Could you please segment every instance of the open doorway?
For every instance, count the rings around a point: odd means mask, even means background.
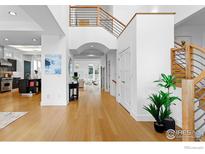
[[[31,62],[29,61],[24,61],[24,79],[30,79],[31,77]]]
[[[82,89],[83,88],[86,86],[95,86],[99,87],[101,83],[100,80],[101,77],[100,73],[100,69],[101,65],[100,64],[100,60],[98,59],[91,59],[93,60],[87,59],[75,59],[74,62],[74,72],[76,72],[78,73],[79,81],[79,85]]]

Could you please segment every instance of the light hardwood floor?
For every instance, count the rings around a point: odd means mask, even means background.
[[[93,87],[86,88],[86,89],[80,91],[80,97],[78,101],[71,102],[67,107],[40,107],[40,94],[33,97],[25,97],[19,96],[18,92],[9,92],[0,94],[0,111],[25,111],[29,113],[5,128],[0,130],[0,140],[3,141],[167,141],[165,134],[156,133],[153,128],[153,124],[150,122],[139,122],[135,121],[123,107],[115,101],[114,97],[105,92],[100,92],[99,88]]]

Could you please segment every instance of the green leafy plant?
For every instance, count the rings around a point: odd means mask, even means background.
[[[166,105],[169,100],[169,96],[168,94],[163,92],[164,91],[161,91],[157,94],[153,94],[148,98],[150,99],[152,103],[151,102],[148,106],[144,106],[144,109],[147,111],[153,116],[157,123],[159,123],[159,124],[163,122],[165,118],[168,118],[169,117],[171,113],[170,109],[167,108]]]
[[[72,76],[72,77],[74,81],[78,81],[79,77],[77,76]]]
[[[163,88],[167,89],[167,92],[170,93],[170,89],[173,88],[175,91],[176,89],[176,78],[174,76],[170,75],[161,74],[161,78],[159,80],[153,81],[158,83],[159,84],[157,85]]]
[[[172,112],[171,113],[170,107],[173,103],[174,105],[174,101],[179,100],[180,100],[178,97],[174,96],[171,95],[173,94],[169,91],[172,89],[175,90],[176,88],[176,79],[174,76],[170,75],[161,74],[161,78],[158,80],[157,80],[153,82],[157,82],[160,87],[167,90],[165,92],[161,90],[157,93],[159,94],[153,94],[148,98],[152,101],[151,102],[148,106],[144,106],[144,109],[150,113],[153,116],[157,123],[163,123],[164,120],[170,116]]]
[[[171,108],[169,107],[173,104],[176,105],[173,102],[176,100],[180,100],[179,98],[175,96],[171,96],[172,93],[170,92],[171,88],[174,90],[176,90],[176,78],[174,76],[170,75],[161,74],[161,78],[158,80],[157,80],[153,82],[157,82],[159,87],[167,89],[167,92],[163,92],[165,96],[166,95],[170,97],[168,97],[169,99],[165,105],[167,108]]]

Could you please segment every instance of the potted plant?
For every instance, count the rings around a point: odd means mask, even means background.
[[[165,106],[165,102],[167,102],[168,98],[168,97],[167,93],[165,93],[162,91],[161,91],[157,94],[153,94],[148,98],[150,99],[152,103],[151,102],[148,106],[144,106],[144,109],[150,113],[154,118],[156,121],[154,123],[154,127],[156,131],[160,133],[164,132],[165,128],[164,123],[165,118],[168,118],[171,113],[170,109]]]
[[[175,105],[174,101],[177,100],[181,100],[177,97],[172,95],[171,89],[176,90],[176,78],[174,76],[170,75],[161,74],[161,78],[158,80],[154,82],[157,82],[160,87],[166,90],[167,91],[162,93],[165,93],[167,96],[167,100],[164,104],[164,107],[168,109],[166,110],[170,110],[171,113],[170,105]],[[171,117],[169,116],[165,118],[163,124],[164,122],[165,130],[171,129],[175,130],[175,120]]]
[[[77,82],[78,82],[79,77],[77,76],[72,76],[72,79]]]

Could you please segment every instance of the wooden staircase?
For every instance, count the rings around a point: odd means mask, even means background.
[[[184,141],[203,140],[204,140],[205,120],[205,49],[193,44],[185,43],[187,44],[183,45],[179,43],[175,43],[175,48],[171,48],[171,68],[172,76],[173,74],[176,78],[176,86],[182,88],[182,114],[183,124],[182,129],[185,130],[191,130],[195,132],[192,137],[188,136],[184,136],[183,139]]]
[[[180,45],[175,43],[176,44],[175,47],[177,48],[172,48],[171,51],[171,71],[172,75],[174,75],[175,76],[177,80],[176,81],[176,85],[177,87],[181,87],[182,79],[185,79],[186,78],[186,74],[185,63],[186,65],[185,56],[185,48]]]

